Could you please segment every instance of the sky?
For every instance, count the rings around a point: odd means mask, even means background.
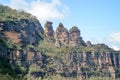
[[[0,3],[4,5],[10,6],[11,8],[18,9],[22,9],[32,14],[38,18],[42,26],[44,26],[45,21],[52,21],[54,29],[56,29],[56,28],[61,21],[67,29],[69,29],[73,26],[77,26],[80,30],[81,31],[81,35],[85,41],[90,41],[94,44],[98,43],[102,43],[106,44],[110,47],[116,50],[120,50],[120,0],[0,0]]]

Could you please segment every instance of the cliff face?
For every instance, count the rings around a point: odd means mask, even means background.
[[[64,27],[62,23],[60,23],[56,30],[55,34],[56,46],[58,47],[63,46],[67,46],[69,43],[69,34],[68,30]]]
[[[55,36],[56,43],[57,45],[56,44],[57,47],[64,46],[75,46],[73,47],[83,45],[85,46],[86,44],[82,39],[82,37],[80,35],[80,31],[76,26],[72,27],[69,31],[65,28],[64,27],[62,23],[60,23],[56,31]]]
[[[82,38],[80,34],[80,30],[75,26],[73,27],[69,30],[69,43],[71,46],[75,46],[84,45],[85,47],[86,43],[82,40]]]
[[[41,25],[37,19],[33,16],[32,15],[25,12],[24,11],[20,12],[16,10],[14,10],[8,7],[0,5],[0,56],[3,57],[1,56],[6,56],[11,63],[17,63],[22,64],[22,63],[26,65],[31,61],[38,59],[36,56],[38,56],[40,52],[38,52],[34,49],[38,44],[42,39],[43,41],[43,36],[42,36],[44,32],[44,31]],[[7,12],[8,10],[9,12],[9,13]]]
[[[23,44],[23,43],[26,44],[36,44],[41,40],[42,40],[41,34],[42,36],[43,32],[43,29],[40,24],[39,21],[35,20],[37,21],[33,21],[26,19],[22,19],[19,21],[14,21],[0,22],[0,26],[2,30],[1,29],[1,33],[4,33],[2,34],[6,36],[3,36],[14,43]]]
[[[4,46],[5,47],[1,46],[0,45],[1,52],[0,50],[0,55],[6,55],[11,63],[19,63],[19,64],[27,66],[31,64],[28,63],[34,60],[38,60],[37,56],[39,56],[40,52],[35,51],[33,48],[38,45],[38,44],[42,39],[43,41],[43,37],[42,36],[44,31],[43,30],[43,29],[40,24],[38,20],[32,21],[27,19],[23,19],[21,20],[16,22],[14,21],[0,22],[0,27],[2,30],[0,31],[1,33],[0,41],[1,39],[1,41],[5,41],[5,43],[1,42]],[[6,44],[8,45],[6,45],[4,44]],[[30,47],[31,46],[33,47]]]
[[[68,47],[72,47],[74,49],[72,49],[65,53],[63,52],[61,53],[66,54],[61,56],[58,59],[54,58],[52,60],[53,65],[54,65],[57,67],[55,68],[50,67],[55,71],[57,71],[54,73],[59,73],[61,76],[68,77],[78,76],[82,78],[87,78],[93,76],[107,77],[111,77],[114,78],[119,77],[118,74],[119,70],[117,70],[120,66],[119,62],[120,58],[119,56],[120,56],[119,52],[116,52],[114,51],[104,44],[100,44],[94,45],[89,41],[85,42],[82,38],[80,32],[80,30],[75,26],[72,27],[69,31],[64,27],[62,23],[60,23],[55,32],[55,46],[60,48],[63,47],[67,48]],[[74,47],[76,47],[77,45],[78,49]],[[68,46],[66,47],[64,46]],[[48,53],[50,53],[49,51]],[[64,55],[64,59],[63,57]]]
[[[82,78],[83,79],[91,77],[97,77],[95,76],[101,77],[105,77],[120,78],[120,53],[119,51],[115,51],[108,47],[107,45],[103,44],[92,44],[89,40],[86,44],[81,36],[80,30],[75,26],[73,27],[69,30],[66,29],[62,23],[59,24],[55,32],[53,29],[52,22],[48,21],[46,22],[44,26],[44,30],[39,22],[36,18],[29,14],[24,12],[19,12],[15,10],[12,10],[13,13],[14,11],[14,16],[9,16],[12,14],[7,14],[6,11],[10,11],[11,11],[11,10],[10,8],[4,9],[3,5],[0,9],[2,16],[0,14],[0,62],[3,64],[2,69],[4,65],[5,66],[7,65],[3,63],[2,62],[2,60],[5,56],[7,60],[5,62],[12,64],[17,64],[21,66],[19,67],[27,67],[28,69],[26,73],[21,75],[23,75],[27,74],[31,77],[38,78],[36,77],[46,78],[43,76],[47,75],[49,77],[56,75],[58,75],[65,78],[73,78],[78,79]],[[16,15],[18,14],[25,14],[23,15]],[[51,40],[53,40],[52,42],[51,44]],[[0,67],[1,69],[1,65],[0,63]]]
[[[110,77],[114,79],[115,78],[120,78],[119,71],[120,73],[119,67],[120,69],[120,61],[119,63],[120,57],[120,53],[112,50],[107,46],[103,44],[96,44],[98,45],[87,46],[89,47],[84,46],[74,47],[69,47],[61,46],[60,48],[56,48],[53,46],[52,45],[48,46],[47,45],[47,50],[46,48],[41,46],[42,49],[46,49],[46,50],[45,54],[49,56],[44,60],[51,59],[47,61],[48,63],[46,65],[46,70],[49,71],[45,74],[57,74],[62,76],[63,77],[68,78],[73,77],[77,77],[78,79],[79,80],[79,78],[82,78],[83,80],[87,78],[94,77]],[[45,64],[43,61],[42,64]],[[49,43],[47,44],[49,45]]]
[[[98,54],[100,53],[88,52],[78,52],[76,53],[71,53],[68,55],[66,55],[66,60],[68,60],[69,64],[64,63],[66,62],[60,61],[58,61],[62,59],[60,59],[54,60],[56,61],[52,60],[54,61],[54,65],[56,65],[56,68],[54,68],[56,72],[57,73],[61,72],[61,75],[65,77],[79,76],[80,78],[80,76],[84,78],[85,77],[91,77],[93,74],[93,76],[97,75],[95,76],[106,77],[113,77],[111,78],[120,77],[116,75],[119,74],[115,69],[115,68],[119,68],[120,66],[119,61],[120,57],[119,58],[117,56],[119,55],[120,56],[120,55],[120,54],[116,53],[117,54],[113,53],[105,53],[107,52],[102,53]],[[116,59],[117,57],[117,61]]]
[[[67,46],[75,46],[73,47],[82,45],[86,46],[86,44],[82,39],[81,34],[80,36],[80,31],[76,26],[72,27],[69,31],[66,29],[62,23],[59,24],[55,32],[55,34],[52,26],[52,23],[50,22],[46,22],[45,27],[45,34],[46,38],[54,37],[55,39],[55,45],[56,47]]]

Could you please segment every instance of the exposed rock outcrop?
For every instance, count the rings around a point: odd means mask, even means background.
[[[117,55],[118,57],[120,54],[118,53],[103,52],[99,53],[101,52],[84,52],[86,51],[82,52],[77,51],[75,52],[65,53],[64,58],[62,57],[64,56],[62,56],[58,58],[53,58],[52,62],[53,62],[54,65],[56,65],[56,68],[52,68],[55,69],[56,73],[62,72],[61,73],[61,75],[65,77],[74,77],[72,76],[76,77],[74,76],[80,77],[81,75],[83,79],[95,76],[102,77],[112,77],[113,79],[120,76],[118,76],[119,73],[115,70],[120,67],[120,63],[119,65],[118,63],[120,58],[120,56],[118,59]],[[119,66],[119,67],[115,67],[115,66]],[[65,62],[66,61],[68,62]]]
[[[52,24],[52,22],[48,21],[47,20],[44,26],[45,31],[44,29],[45,37],[49,39],[50,37],[54,37],[54,32]]]
[[[69,31],[64,27],[62,23],[60,23],[56,30],[55,35],[56,45],[57,47],[64,46],[75,46],[84,45],[85,47],[86,43],[82,40],[81,34],[80,36],[80,31],[76,26],[72,27]]]
[[[38,20],[32,17],[32,20],[30,15],[24,13],[24,18],[23,15],[15,15],[18,12],[13,12],[15,13],[12,17],[8,14],[7,13],[7,17],[0,16],[2,18],[0,22],[0,71],[2,71],[2,68],[6,67],[5,71],[9,69],[7,64],[9,63],[9,65],[11,68],[10,64],[16,64],[20,65],[21,69],[25,70],[24,69],[23,67],[27,67],[27,71],[25,73],[21,73],[22,77],[26,74],[32,74],[28,77],[35,76],[31,79],[37,78],[37,77],[42,79],[47,77],[48,80],[48,78],[52,79],[54,78],[53,76],[55,75],[55,79],[57,76],[62,78],[58,80],[62,80],[64,78],[73,80],[75,79],[77,80],[86,80],[86,78],[93,77],[112,77],[112,79],[119,78],[120,78],[120,51],[115,51],[108,47],[107,45],[103,44],[95,44],[93,45],[89,40],[86,44],[81,36],[80,31],[76,26],[72,27],[69,31],[64,27],[62,23],[60,23],[55,32],[55,34],[52,26],[52,22],[47,21],[45,25],[45,36],[46,38],[42,37],[44,33],[43,29],[40,24]],[[56,48],[49,40],[52,37],[54,37],[56,42],[55,43],[56,46],[61,48]],[[19,72],[21,71],[17,70],[16,71],[19,75],[20,74]],[[4,11],[4,9],[0,8],[0,11]],[[8,7],[5,11],[6,11],[10,10],[9,9]],[[38,44],[40,40],[41,42],[42,43]],[[4,58],[6,58],[4,62],[3,63]],[[47,38],[48,39],[48,40],[43,40]],[[14,74],[16,78],[16,73]],[[17,10],[13,10],[11,11],[15,11]],[[74,79],[70,79],[73,78],[75,78]],[[63,47],[66,46],[68,47]],[[32,64],[33,66],[30,65]]]
[[[9,61],[10,62],[14,64],[15,63],[28,66],[29,64],[35,60],[37,60],[36,56],[37,56],[39,52],[35,51],[33,47],[34,47],[38,45],[39,41],[43,40],[42,34],[43,36],[44,31],[41,25],[37,19],[31,18],[33,19],[29,19],[25,18],[27,19],[23,19],[12,21],[0,21],[0,48],[1,52],[0,50],[0,56],[4,56],[3,55],[7,57]],[[32,46],[32,47],[29,47],[29,45]]]
[[[69,34],[68,30],[64,27],[62,23],[60,23],[56,30],[55,34],[56,46],[58,47],[63,46],[67,46],[69,43]]]
[[[86,44],[87,46],[88,47],[92,47],[92,43],[89,41],[88,40]]]
[[[80,30],[75,26],[73,27],[69,30],[69,43],[72,47],[73,46],[86,45],[84,41],[83,42],[80,32]]]
[[[7,37],[6,38],[14,43],[18,43],[21,44],[19,43],[24,44],[33,44],[31,45],[37,44],[40,40],[44,39],[42,38],[42,34],[44,33],[42,26],[41,28],[41,25],[38,20],[32,21],[27,19],[23,19],[19,21],[14,22],[16,21],[12,21],[0,22],[0,24],[3,24],[0,26],[2,29],[1,34],[2,32],[5,36],[3,37]]]

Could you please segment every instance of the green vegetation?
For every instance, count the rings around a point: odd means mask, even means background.
[[[44,61],[43,66],[39,67],[32,66],[30,69],[30,72],[35,72],[39,71],[45,73],[45,75],[43,79],[44,80],[57,80],[55,79],[60,80],[79,80],[78,76],[72,77],[67,77],[61,76],[61,74],[66,72],[67,71],[63,71],[59,70],[60,66],[57,66],[54,62],[60,63],[58,62],[63,63],[58,65],[63,65],[65,66],[60,68],[65,68],[69,67],[70,63],[71,65],[70,57],[68,57],[72,54],[71,53],[76,57],[78,56],[75,56],[79,54],[77,53],[82,53],[82,51],[88,52],[92,52],[95,51],[97,53],[104,52],[105,50],[106,49],[99,46],[101,45],[95,45],[92,47],[87,47],[83,46],[77,47],[63,46],[59,48],[55,47],[54,44],[53,44],[48,40],[43,40],[45,41],[41,41],[39,44],[39,46],[35,47],[30,46],[33,48],[37,51],[41,52],[43,56],[44,55],[48,58],[44,59]],[[85,71],[89,73],[89,76],[92,78],[86,79],[83,80],[113,80],[112,78],[106,77],[100,77],[101,72],[100,72],[96,70],[99,65],[92,64],[91,66],[95,66],[97,68],[93,70],[95,71],[93,71],[89,70],[89,67],[82,66],[84,67],[80,69],[84,72]],[[48,69],[53,69],[53,72],[49,72]],[[76,62],[79,60],[76,58],[75,64],[77,64]],[[36,79],[41,80],[39,76],[38,78],[35,79],[38,80]],[[111,51],[111,49],[109,49],[106,47],[109,50],[107,51]],[[32,80],[32,76],[31,78],[29,77]],[[113,79],[116,80],[118,79]],[[101,51],[100,49],[101,47]],[[55,69],[55,73],[54,71]],[[75,73],[76,75],[76,72]]]
[[[48,40],[46,39],[42,41],[41,41],[36,45],[28,44],[24,43],[18,44],[13,43],[2,36],[5,36],[0,34],[0,76],[0,80],[80,80],[81,78],[84,80],[113,80],[113,78],[106,77],[102,77],[104,74],[101,76],[102,71],[101,73],[98,66],[101,66],[97,63],[97,58],[100,57],[100,53],[109,53],[113,52],[116,53],[120,53],[119,51],[114,51],[107,46],[103,44],[92,45],[91,47],[83,46],[82,45],[77,47],[66,46],[56,47],[55,46],[53,43],[55,41],[54,37],[52,37]],[[15,22],[15,23],[20,20],[22,20],[21,21],[25,19],[36,20],[36,18],[30,14],[23,11],[18,11],[14,9],[12,9],[6,6],[0,5],[0,22],[8,22],[8,25],[12,23],[11,21]],[[34,60],[30,62],[34,64],[27,65],[27,67],[24,67],[20,65],[14,64],[14,61],[10,61],[9,58],[8,60],[9,54],[13,53],[14,50],[18,50],[18,55],[20,50],[23,56],[26,57],[23,51],[27,51],[26,52],[31,50],[30,54],[33,56],[34,52],[40,54],[40,56],[34,56],[40,58],[40,60]],[[119,73],[120,71],[119,66],[118,68],[114,68],[117,73]],[[22,22],[19,24],[22,25],[23,28],[26,24],[27,23],[22,23]],[[95,58],[93,59],[93,54],[95,55]],[[86,59],[85,61],[83,58],[84,56]],[[82,63],[86,63],[85,65],[83,64],[82,66]],[[0,30],[2,30],[2,29],[0,26]],[[27,60],[26,58],[23,60]],[[95,60],[96,58],[96,61],[93,61]],[[93,51],[94,53],[92,54]],[[120,79],[115,79],[118,80]],[[87,67],[86,65],[87,63]]]
[[[27,69],[21,69],[21,67],[15,64],[13,64],[9,63],[9,61],[7,57],[3,55],[4,56],[0,56],[0,80],[9,80],[7,79],[11,80],[15,79],[20,80],[22,80],[26,73],[27,73]],[[25,78],[24,77],[24,79],[25,79]]]
[[[71,63],[71,62],[75,64],[81,63],[81,60],[78,60],[77,54],[84,52],[91,52],[96,51],[94,52],[98,53],[106,50],[102,50],[102,47],[98,46],[100,45],[95,45],[91,47],[80,46],[78,47],[63,46],[59,48],[55,47],[49,40],[42,40],[44,41],[39,41],[41,42],[37,45],[39,46],[27,45],[23,45],[21,48],[22,50],[31,48],[38,52],[42,53],[43,57],[45,57],[43,61],[36,62],[39,64],[34,64],[30,65],[29,69],[22,68],[21,66],[15,65],[9,64],[11,63],[4,62],[1,60],[0,61],[2,61],[0,67],[0,74],[1,72],[0,78],[4,80],[7,80],[8,78],[12,80],[16,79],[21,80],[53,80],[79,80],[78,76],[74,74],[78,73],[77,72],[77,70],[69,74],[73,74],[76,76],[72,77],[65,77],[60,74],[62,74],[66,72],[67,71],[62,71],[58,69],[61,68],[68,68]],[[84,67],[80,69],[84,72],[85,71],[89,72],[89,73],[91,77],[85,80],[112,80],[112,78],[102,77],[99,76],[100,74],[100,72],[96,70],[94,71],[89,70],[89,67],[82,66]],[[15,48],[15,44],[13,44],[7,41],[2,38],[0,42],[1,42],[0,44],[1,46],[5,46],[10,49]],[[75,61],[71,61],[69,56],[72,55],[76,57],[74,57]],[[35,78],[34,76],[38,74],[43,74],[38,77]],[[100,65],[96,65],[96,69],[98,66]],[[119,69],[115,69],[118,71],[119,73]],[[102,51],[99,50],[100,47],[101,49]],[[59,63],[58,65],[54,63]],[[8,68],[4,67],[6,66],[10,68]],[[49,70],[53,70],[51,71],[49,73]],[[61,66],[57,66],[60,65],[62,65]],[[61,67],[63,66],[64,64],[64,67]],[[33,74],[33,76],[30,75]],[[108,50],[109,51],[112,49]],[[40,64],[39,66],[37,65]],[[96,78],[97,75],[98,77]],[[0,58],[2,59],[4,58]]]
[[[30,15],[32,14],[26,13],[26,12],[22,10],[18,10],[12,9],[7,6],[0,5],[0,20],[1,22],[8,21],[18,21],[22,19],[26,19],[35,20],[36,19],[35,16]]]
[[[9,50],[11,50],[16,47],[15,46],[15,45],[3,38],[0,38],[0,80],[22,80],[24,76],[27,72],[27,68],[26,70],[25,68],[23,69],[19,66],[15,64],[10,63],[9,59],[8,61],[7,50],[11,51]],[[25,78],[23,79],[25,80]]]
[[[85,80],[120,80],[120,79],[116,79],[107,77],[93,77]]]
[[[12,42],[3,38],[0,38],[0,50],[2,46],[3,48],[3,46],[9,49],[14,49],[12,48],[19,50],[21,49],[19,44],[12,43]]]

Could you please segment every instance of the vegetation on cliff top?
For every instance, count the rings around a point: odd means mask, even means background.
[[[29,74],[33,75],[33,77],[38,75],[39,78],[41,78],[42,77],[38,74],[43,75],[41,76],[45,78],[43,79],[39,79],[40,80],[67,80],[65,79],[74,80],[80,80],[76,77],[77,75],[77,66],[76,68],[75,66],[76,70],[72,71],[70,74],[72,74],[72,77],[65,77],[64,78],[64,74],[68,71],[60,70],[60,68],[65,70],[69,69],[70,65],[70,64],[74,62],[74,65],[78,64],[80,60],[81,59],[77,57],[79,53],[86,52],[93,52],[98,53],[107,52],[111,52],[118,53],[111,49],[107,46],[103,44],[92,45],[91,47],[83,46],[82,45],[77,47],[66,46],[62,46],[58,48],[51,42],[53,41],[45,40],[41,41],[38,45],[34,46],[30,44],[25,44],[21,46],[18,45],[10,42],[2,37],[0,37],[0,50],[3,49],[2,47],[6,47],[7,49],[4,48],[5,51],[6,49],[6,51],[11,49],[15,49],[19,50],[19,47],[21,47],[20,50],[28,49],[31,48],[35,50],[36,52],[40,52],[42,54],[43,60],[37,63],[41,64],[42,65],[37,66],[34,64],[27,69],[21,69],[21,66],[11,64],[7,58],[5,56],[1,57],[0,58],[0,79],[3,80],[9,80],[7,79],[16,80],[22,80],[22,79],[26,80],[26,78],[23,78],[24,76],[28,78],[28,80],[38,79],[37,78],[32,78],[27,76],[27,74]],[[26,19],[35,20],[36,18],[30,14],[23,11],[18,11],[14,9],[12,9],[6,6],[0,5],[0,22],[11,21],[18,21],[22,19]],[[91,70],[90,74],[96,75],[100,73],[98,72],[92,72]],[[98,80],[99,78],[91,78],[88,80]],[[111,80],[108,78],[101,78],[99,79],[101,80],[106,79]],[[84,66],[84,67],[81,68],[81,70],[84,69],[89,69]],[[71,59],[71,62],[70,60],[70,56],[72,56]],[[74,59],[72,59],[73,56]],[[88,61],[90,60],[89,58]],[[96,67],[98,67],[97,65]],[[69,73],[69,71],[67,72]],[[61,76],[62,74],[63,76]],[[54,42],[54,39],[53,40]],[[75,61],[72,61],[73,60]],[[57,63],[59,64],[56,64]]]
[[[36,19],[35,16],[32,15],[22,10],[11,9],[10,7],[6,6],[0,5],[0,20],[1,22],[8,21],[19,21],[21,19],[26,19],[35,20]]]

